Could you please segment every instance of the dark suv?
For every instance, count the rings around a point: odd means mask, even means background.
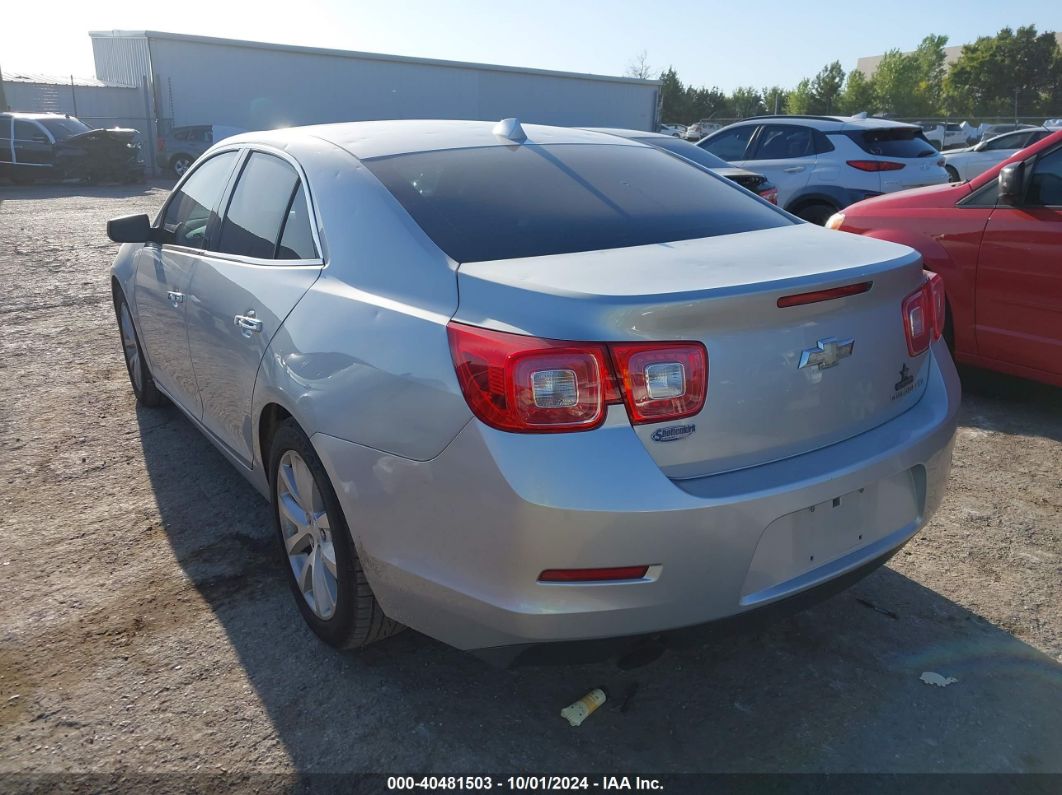
[[[53,113],[0,112],[0,176],[6,176],[18,184],[27,184],[37,180],[77,178],[89,182],[111,181],[126,182],[143,181],[145,172],[139,132],[133,129],[92,129],[75,117]]]

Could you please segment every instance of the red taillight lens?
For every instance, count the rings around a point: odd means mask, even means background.
[[[515,432],[563,432],[595,429],[603,422],[608,404],[625,402],[632,424],[678,419],[698,413],[704,405],[707,386],[707,353],[702,343],[676,342],[611,344],[557,341],[495,331],[453,322],[448,325],[449,342],[458,380],[469,407],[480,420],[494,428]]]
[[[620,375],[623,394],[631,421],[636,424],[684,418],[698,413],[705,403],[708,373],[707,356],[704,346],[699,343],[678,343],[662,345],[658,343],[615,343],[609,345],[617,371]]]
[[[891,171],[902,170],[906,164],[889,161],[865,160],[848,160],[847,165],[862,171],[872,172]]]
[[[649,566],[627,566],[623,567],[585,569],[562,569],[544,570],[537,579],[541,582],[592,582],[626,580],[635,580],[644,578],[648,570]]]
[[[945,299],[942,279],[938,274],[926,272],[927,279],[920,288],[906,297],[902,305],[903,321],[909,355],[915,356],[925,352],[931,343],[942,335],[945,318]]]
[[[777,205],[778,203],[778,190],[775,188],[770,188],[758,193],[759,196],[771,203]]]

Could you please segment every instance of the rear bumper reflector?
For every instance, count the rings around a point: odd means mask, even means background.
[[[560,582],[564,583],[638,580],[644,578],[650,566],[634,566],[603,568],[579,569],[559,569],[545,570],[539,575],[538,582]]]

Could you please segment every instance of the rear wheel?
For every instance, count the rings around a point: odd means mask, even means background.
[[[137,401],[146,407],[157,407],[165,404],[165,398],[157,388],[143,353],[128,305],[123,295],[119,292],[114,301],[123,349],[123,354],[131,384]]]
[[[178,178],[182,177],[191,165],[193,160],[190,156],[183,154],[179,154],[172,159],[171,164],[171,169]]]
[[[356,552],[343,512],[323,466],[306,435],[294,420],[288,419],[280,425],[272,439],[269,468],[274,522],[289,574],[289,583],[302,616],[313,631],[328,644],[338,648],[357,648],[398,633],[404,626],[387,618],[375,599]]]
[[[802,207],[793,213],[806,221],[817,225],[824,226],[826,222],[832,215],[838,211],[834,206],[824,203],[813,203]]]

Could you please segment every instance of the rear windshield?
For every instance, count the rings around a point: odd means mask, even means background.
[[[926,139],[920,128],[888,128],[880,130],[850,131],[843,133],[853,140],[859,147],[870,154],[890,157],[911,158],[930,157],[938,154],[937,150]]]
[[[601,250],[715,236],[783,226],[793,223],[783,213],[735,188],[732,184],[655,148],[624,145],[561,144],[545,146],[526,144],[415,153],[365,160],[366,165],[443,251],[460,263]]]
[[[76,118],[47,118],[37,120],[47,128],[56,141],[61,141],[73,136],[89,131],[91,128],[86,125]]]
[[[690,142],[671,137],[643,137],[641,138],[632,138],[631,140],[657,147],[676,154],[709,169],[732,168],[729,163],[704,149]]]

